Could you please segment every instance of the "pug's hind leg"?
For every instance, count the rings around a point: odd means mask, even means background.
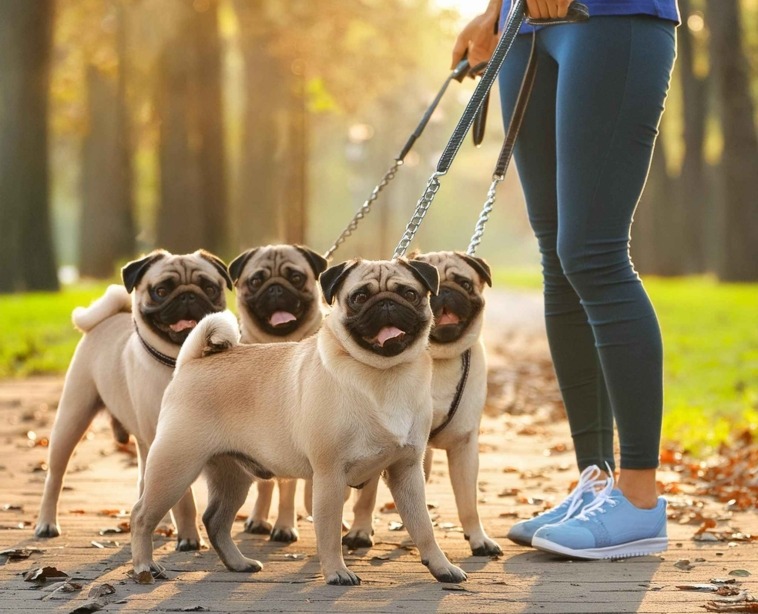
[[[474,432],[465,443],[461,442],[447,451],[449,472],[459,516],[466,538],[469,542],[473,554],[480,556],[496,555],[503,554],[500,546],[486,534],[480,520],[477,505],[477,491],[479,462],[478,451],[478,437]]]
[[[233,459],[226,456],[219,456],[211,459],[205,469],[208,488],[208,506],[202,518],[210,540],[225,566],[231,571],[244,572],[256,572],[262,570],[262,565],[259,561],[245,557],[234,542],[231,535],[232,526],[237,512],[244,503],[253,480]]]
[[[354,518],[353,523],[348,533],[342,537],[342,543],[351,549],[364,548],[371,548],[374,544],[372,537],[374,533],[373,526],[373,513],[376,503],[377,493],[380,476],[378,475],[371,479],[358,491],[356,500],[353,508]]]
[[[181,443],[187,440],[183,433],[167,432],[165,437],[157,439],[151,448],[147,458],[142,495],[133,508],[131,515],[131,541],[134,575],[136,581],[142,583],[151,581],[151,576],[144,573],[162,574],[162,568],[153,561],[153,532],[163,518],[191,486],[200,473],[208,457],[206,451],[196,447],[190,449]]]
[[[431,520],[426,506],[423,469],[420,458],[415,461],[400,460],[387,469],[387,482],[403,522],[420,553],[423,562],[438,581],[459,583],[467,579],[466,573],[448,561],[435,539]]]
[[[262,534],[269,535],[272,530],[272,526],[267,519],[269,515],[275,480],[256,480],[257,496],[252,512],[245,522],[244,527],[245,532],[252,534]]]
[[[67,379],[51,433],[48,454],[48,468],[40,510],[35,532],[35,537],[57,537],[60,533],[57,515],[59,498],[68,463],[75,448],[88,428],[100,407],[98,392],[90,378],[79,369],[72,368]]]
[[[298,541],[299,536],[297,528],[297,522],[295,508],[295,500],[297,485],[297,480],[293,479],[276,479],[279,491],[279,502],[277,520],[271,534],[271,540],[277,542],[290,543]]]

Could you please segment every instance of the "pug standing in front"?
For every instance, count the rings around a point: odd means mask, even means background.
[[[228,569],[243,572],[260,571],[261,563],[243,556],[230,536],[235,514],[245,500],[253,477],[313,478],[313,517],[322,574],[328,584],[356,585],[361,581],[344,564],[341,543],[341,526],[344,488],[361,484],[383,470],[403,520],[429,571],[441,582],[461,582],[467,574],[449,562],[437,544],[425,502],[422,460],[432,420],[431,384],[432,364],[427,348],[432,318],[428,294],[438,291],[438,271],[426,262],[390,261],[355,261],[332,267],[319,277],[326,301],[336,303],[317,334],[298,343],[238,345],[238,326],[231,314],[213,315],[201,322],[180,352],[176,374],[164,396],[156,438],[148,456],[144,492],[132,511],[132,548],[135,579],[151,580],[150,572],[160,573],[163,569],[153,562],[152,534],[160,519],[204,469],[208,485],[209,503],[203,519],[211,542]]]
[[[163,250],[157,250],[139,260],[127,264],[122,270],[124,287],[113,286],[88,309],[77,308],[73,315],[74,324],[85,333],[78,345],[68,371],[50,438],[48,470],[35,536],[54,537],[60,535],[57,513],[58,502],[67,465],[74,449],[98,412],[105,407],[110,412],[118,432],[131,433],[136,437],[140,476],[139,489],[141,494],[147,453],[154,437],[162,396],[172,376],[174,363],[182,344],[199,321],[208,314],[224,310],[226,306],[225,289],[232,286],[224,261],[202,250],[186,255],[173,255]],[[197,525],[197,515],[193,494],[188,485],[172,511],[177,528],[177,550],[198,550],[202,544]]]
[[[305,247],[294,245],[271,245],[247,250],[230,263],[229,269],[236,291],[237,310],[240,319],[241,342],[246,344],[299,341],[314,334],[320,327],[323,319],[322,295],[317,279],[327,266],[326,258]],[[293,542],[298,540],[297,520],[295,506],[296,480],[275,480],[279,488],[279,502],[277,520],[273,527],[268,520],[275,481],[257,481],[258,492],[253,510],[245,523],[245,531],[249,533],[270,535],[272,541]]]
[[[431,468],[432,448],[443,449],[447,453],[450,478],[462,527],[474,555],[488,555],[503,554],[500,546],[487,535],[480,521],[477,507],[479,455],[478,441],[480,421],[486,398],[487,388],[485,353],[482,335],[484,299],[483,292],[485,285],[491,285],[491,273],[486,261],[460,252],[445,251],[417,255],[416,259],[436,267],[440,275],[440,292],[430,300],[435,321],[430,334],[430,349],[433,360],[432,390],[434,415],[425,462],[425,472],[428,477]],[[375,507],[379,477],[375,476],[360,492],[354,506],[354,521],[349,532],[343,538],[343,543],[353,549],[373,546],[373,511]]]

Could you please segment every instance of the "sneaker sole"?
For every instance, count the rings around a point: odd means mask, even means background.
[[[506,538],[518,545],[526,547],[530,547],[532,546],[531,539],[530,541],[509,535],[507,535]]]
[[[531,545],[539,550],[572,558],[593,560],[623,558],[642,556],[658,553],[666,550],[668,546],[668,537],[650,538],[608,547],[587,549],[572,549],[546,539],[535,536]]]

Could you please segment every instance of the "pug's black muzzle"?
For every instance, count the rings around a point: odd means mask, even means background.
[[[481,304],[475,304],[469,297],[459,290],[443,285],[437,295],[431,297],[430,304],[435,318],[435,322],[430,333],[430,338],[433,342],[441,344],[453,343],[462,337],[481,308]],[[458,319],[457,323],[438,324],[445,313],[454,315]]]
[[[155,333],[174,344],[180,345],[185,341],[192,329],[188,328],[178,331],[171,330],[171,326],[183,320],[198,322],[206,315],[221,311],[224,305],[215,305],[202,291],[185,290],[169,297],[162,303],[150,306],[146,306],[141,309],[142,316]]]
[[[261,329],[270,334],[277,336],[286,336],[299,328],[303,321],[302,317],[310,307],[313,299],[301,295],[279,283],[272,283],[261,288],[256,294],[246,297],[245,303],[250,313],[259,325]],[[277,312],[285,312],[293,315],[296,319],[276,325],[271,324],[271,317]]]
[[[359,312],[346,318],[345,325],[351,335],[361,347],[379,355],[387,357],[397,356],[412,344],[427,323],[423,313],[419,313],[413,306],[395,294],[381,293],[368,301]],[[381,343],[376,339],[384,327],[395,327],[404,333]]]

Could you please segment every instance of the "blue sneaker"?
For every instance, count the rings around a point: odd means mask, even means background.
[[[532,545],[541,550],[571,558],[596,559],[623,558],[648,555],[666,550],[668,545],[666,522],[666,501],[661,497],[654,509],[639,509],[629,502],[620,490],[614,488],[610,481],[608,487],[578,514],[560,524],[541,527],[533,536]]]
[[[518,522],[512,526],[507,535],[508,539],[522,546],[531,546],[533,537],[536,531],[544,526],[562,522],[578,514],[595,499],[597,492],[608,486],[608,479],[596,465],[591,465],[582,471],[578,484],[566,499],[557,506],[546,511],[530,519]]]

